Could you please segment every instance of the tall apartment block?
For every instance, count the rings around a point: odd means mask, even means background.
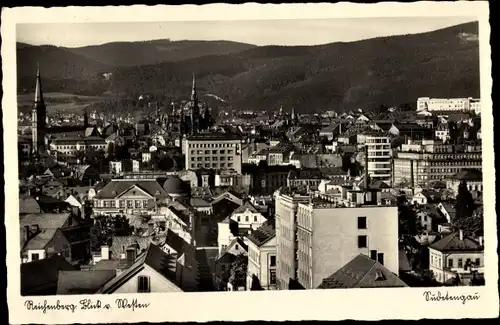
[[[349,204],[344,205],[317,198],[308,203],[299,203],[297,211],[298,275],[298,281],[305,289],[315,289],[321,284],[323,279],[331,275],[361,253],[381,263],[398,276],[399,268],[398,239],[398,211],[396,206],[380,206],[380,192],[359,192],[354,193],[355,200]]]
[[[366,135],[365,147],[366,161],[367,166],[366,167],[371,180],[381,180],[390,183],[391,179],[391,164],[392,152],[390,139],[386,136],[376,135]]]
[[[277,192],[275,200],[276,232],[277,258],[277,289],[284,290],[288,289],[290,279],[296,280],[297,264],[297,258],[296,253],[297,249],[296,230],[296,214],[299,202],[307,202],[311,199],[307,194],[294,192],[288,188],[283,188]]]

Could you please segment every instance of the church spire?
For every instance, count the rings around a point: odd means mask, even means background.
[[[44,104],[43,94],[42,87],[40,72],[39,63],[37,63],[37,75],[35,93],[34,104],[34,108],[37,108],[37,106],[43,106]]]

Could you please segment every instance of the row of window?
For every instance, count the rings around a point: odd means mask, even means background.
[[[219,157],[215,156],[213,157],[209,157],[205,156],[203,160],[203,157],[191,157],[191,161],[204,161],[202,160],[209,161],[216,161],[220,160],[221,161],[225,161],[226,159],[226,157],[225,156]],[[227,159],[228,161],[232,161],[234,157],[230,156],[228,156]]]
[[[236,143],[189,143],[188,146],[190,148],[224,148],[235,147],[236,145]]]
[[[197,150],[191,150],[191,155],[211,155],[209,154],[216,155],[222,155],[226,154],[226,150],[201,150],[195,151]],[[234,154],[234,150],[227,150],[227,154],[231,155]]]
[[[258,221],[258,219],[257,215],[254,215],[253,217],[253,221],[256,222]],[[249,222],[249,217],[247,214],[245,217],[245,222]],[[241,216],[237,216],[237,221],[240,222],[241,222]]]
[[[147,208],[148,206],[148,200],[119,200],[118,206],[121,208]],[[94,205],[95,203],[95,207],[113,208],[117,207],[116,202],[116,200],[95,200]]]
[[[192,163],[191,166],[192,169],[197,168],[226,168],[226,164],[224,163],[218,163],[220,164],[215,163],[209,164],[211,163],[206,163],[204,164],[200,163],[196,164]],[[227,168],[233,168],[234,166],[234,164],[232,163],[228,163],[227,166]]]

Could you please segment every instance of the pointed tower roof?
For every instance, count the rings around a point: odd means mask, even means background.
[[[197,100],[196,82],[196,77],[195,73],[193,73],[192,90],[191,99],[192,101]]]
[[[44,104],[43,94],[42,87],[40,72],[39,65],[37,62],[37,74],[36,85],[34,103],[34,108],[45,105]]]

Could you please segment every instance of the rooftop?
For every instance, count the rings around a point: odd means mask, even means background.
[[[195,135],[188,136],[187,139],[189,141],[225,141],[242,140],[242,137],[239,135],[231,133],[213,132],[209,132],[211,133],[203,133]]]
[[[380,263],[363,254],[359,254],[337,271],[330,276],[324,279],[318,289],[351,288],[368,288],[401,287],[407,287],[407,285],[393,273]]]
[[[248,240],[249,240],[257,246],[259,247],[263,245],[274,237],[275,237],[276,233],[275,225],[274,224],[270,224],[266,222],[260,227],[254,231],[248,236]]]
[[[465,236],[460,240],[460,232],[455,232],[450,234],[438,241],[432,244],[430,248],[443,252],[449,252],[454,251],[452,252],[467,251],[483,251],[485,246],[481,246],[476,240]]]
[[[93,294],[97,292],[99,288],[116,276],[116,270],[95,270],[83,271],[77,270],[79,271],[59,271],[57,286],[57,294],[60,295],[83,294]]]

